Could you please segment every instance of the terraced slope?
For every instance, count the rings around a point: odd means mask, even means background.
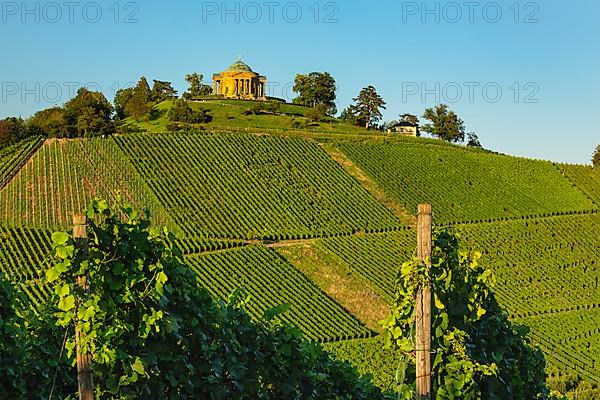
[[[463,238],[464,242],[472,248],[481,249],[486,263],[495,270],[498,276],[498,297],[502,304],[513,316],[520,317],[547,314],[591,306],[600,305],[600,227],[600,214],[572,215],[526,219],[479,224],[463,225],[454,228]]]
[[[600,374],[594,365],[600,361],[596,354],[589,351],[600,343],[600,311],[600,253],[600,214],[571,215],[467,225],[455,227],[469,246],[483,250],[484,261],[496,271],[498,282],[496,290],[499,301],[518,321],[530,326],[535,338],[550,357],[553,372],[566,372],[575,367],[594,376],[600,383]]]
[[[317,145],[304,139],[234,134],[167,134],[163,135],[137,135],[117,136],[117,142],[175,220],[187,235],[202,233],[210,237],[257,239],[284,239],[318,237],[362,231],[370,232],[391,229],[401,225],[393,214],[373,198]]]
[[[350,274],[374,289],[384,300],[392,298],[397,268],[415,252],[415,232],[407,228],[314,142],[298,137],[264,136],[233,134],[182,133],[131,135],[81,141],[47,141],[0,192],[0,270],[26,291],[35,304],[49,296],[39,280],[44,258],[50,248],[50,230],[69,227],[72,212],[84,210],[93,196],[114,198],[116,188],[137,207],[151,207],[157,225],[167,225],[180,236],[178,242],[201,281],[213,294],[226,299],[234,288],[243,287],[250,293],[249,310],[256,316],[279,304],[290,303],[291,309],[280,317],[297,325],[310,339],[323,342],[344,341],[329,347],[343,358],[354,360],[366,369],[386,368],[373,355],[379,341],[369,338],[373,333],[276,252],[258,244],[262,240],[305,239],[297,242],[308,246],[317,241],[321,250],[339,261]],[[576,370],[593,381],[597,377],[600,340],[600,215],[597,211],[600,193],[599,171],[586,167],[568,166],[504,156],[411,140],[391,143],[332,142],[391,198],[411,212],[419,202],[433,202],[435,224],[451,228],[462,237],[463,246],[484,252],[483,262],[494,269],[498,277],[497,298],[515,320],[532,326],[534,338],[547,353],[552,373]],[[33,141],[11,155],[0,153],[0,170],[12,172],[24,160],[35,145]],[[327,273],[326,264],[318,272]],[[377,378],[387,380],[389,373]]]
[[[568,178],[571,181],[582,191],[594,201],[597,207],[600,207],[600,168],[593,168],[589,166],[575,165],[567,165],[563,164],[558,167]]]
[[[407,229],[402,231],[379,234],[338,237],[320,240],[327,249],[348,263],[350,270],[354,272],[371,283],[376,291],[389,300],[393,299],[395,290],[394,284],[398,268],[406,261],[410,259],[416,248],[416,234],[414,230]]]
[[[6,185],[8,180],[10,179],[17,168],[21,166],[28,156],[38,147],[41,142],[41,137],[35,137],[24,140],[13,145],[0,148],[0,189]]]
[[[549,356],[550,372],[565,373],[574,369],[588,377],[600,380],[596,367],[600,361],[595,353],[589,353],[600,344],[600,247],[600,213],[589,213],[538,218],[530,217],[513,220],[471,224],[459,224],[450,228],[460,237],[463,248],[481,251],[483,255],[482,262],[494,270],[499,280],[495,289],[498,300],[516,321],[531,326],[533,339],[539,343]],[[339,256],[381,293],[391,298],[396,271],[393,267],[410,258],[415,248],[414,231],[407,231],[334,238],[321,240],[329,250]]]
[[[483,220],[571,211],[591,210],[596,208],[595,204],[565,178],[552,163],[499,155],[445,146],[431,146],[383,143],[343,143],[338,146],[354,162],[384,189],[387,195],[393,197],[408,210],[416,210],[418,203],[431,202],[435,211],[436,223]]]
[[[50,140],[45,143],[4,189],[0,191],[0,222],[8,225],[56,229],[69,226],[72,214],[85,211],[91,200],[97,196],[112,200],[118,191],[137,207],[150,209],[158,223],[175,229],[169,218],[112,140],[96,139],[86,140]]]
[[[6,278],[14,283],[19,287],[30,297],[33,305],[47,301],[50,295],[50,291],[42,283],[41,278],[44,272],[43,268],[46,265],[47,257],[51,250],[51,235],[50,231],[25,228],[8,228],[0,227],[0,270]]]
[[[261,246],[252,246],[243,248],[190,257],[186,258],[198,275],[199,282],[215,296],[226,300],[235,288],[242,288],[251,296],[246,307],[256,317],[262,316],[265,310],[284,304],[290,304],[290,309],[279,317],[284,321],[296,325],[311,340],[326,342],[338,340],[371,336],[371,331],[358,321],[322,292],[311,282],[274,251]]]

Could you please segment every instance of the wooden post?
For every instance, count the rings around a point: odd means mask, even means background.
[[[79,400],[94,400],[94,390],[91,355],[87,353],[83,354],[80,348],[81,333],[78,328],[77,318],[75,318],[76,355]],[[87,221],[86,216],[77,214],[73,216],[73,237],[76,248],[82,250],[83,254],[87,254],[88,250]],[[89,292],[89,286],[86,275],[77,278],[77,283],[87,291]],[[79,309],[77,304],[76,312]]]
[[[431,393],[431,291],[430,287],[423,287],[418,290],[416,302],[416,383],[417,399],[431,399]],[[428,204],[418,205],[417,237],[417,254],[419,259],[431,268],[432,228],[432,207]]]

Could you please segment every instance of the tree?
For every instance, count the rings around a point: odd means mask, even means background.
[[[293,99],[293,103],[302,105],[313,108],[320,104],[324,105],[328,115],[333,115],[337,112],[337,108],[335,104],[336,96],[336,83],[334,78],[327,72],[313,72],[306,75],[298,74],[295,79],[293,89],[294,92],[299,94],[298,98]]]
[[[467,141],[468,139],[467,146],[470,147],[475,147],[482,148],[482,146],[479,140],[477,135],[473,132],[471,132],[467,134]]]
[[[297,329],[284,324],[276,317],[287,308],[279,307],[265,312],[264,318],[255,321],[240,307],[243,292],[235,291],[228,302],[213,300],[207,290],[198,285],[196,275],[185,263],[182,253],[174,244],[177,240],[166,229],[150,228],[149,214],[137,212],[121,201],[111,208],[104,200],[95,200],[88,210],[90,242],[87,254],[75,247],[71,233],[59,232],[52,234],[54,259],[45,276],[55,293],[52,302],[58,306],[56,317],[59,325],[66,328],[78,322],[81,350],[92,355],[97,398],[139,399],[144,398],[177,399],[305,399],[311,398],[334,399],[388,399],[365,378],[360,377],[349,364],[332,360],[318,344],[305,342]],[[72,358],[76,339],[71,335],[66,342],[67,355]],[[89,291],[78,285],[77,277],[88,275]]]
[[[594,168],[599,167],[600,165],[600,146],[599,144],[596,148],[594,153],[592,157],[592,164]]]
[[[23,139],[30,135],[29,130],[27,125],[23,119],[14,117],[10,117],[0,121],[0,146],[11,144]]]
[[[353,99],[355,102],[354,111],[356,114],[357,120],[368,129],[376,124],[381,120],[382,116],[381,109],[386,109],[385,104],[386,104],[382,97],[377,93],[375,88],[371,85],[362,89],[357,97]]]
[[[415,346],[413,337],[415,301],[417,290],[426,285],[431,288],[433,305],[431,312],[432,347],[435,351],[432,362],[433,391],[436,399],[526,399],[547,398],[544,354],[531,344],[527,336],[528,328],[512,323],[496,301],[492,288],[495,282],[494,273],[479,264],[481,253],[460,251],[457,237],[444,231],[435,238],[430,267],[426,267],[420,260],[414,259],[403,264],[398,274],[396,294],[391,315],[383,321],[387,346],[400,351],[404,356],[405,363],[399,366],[399,376],[404,376],[404,381],[398,384],[403,399],[413,399],[415,394]]]
[[[340,119],[344,121],[348,122],[354,125],[359,125],[358,117],[357,115],[358,111],[354,105],[350,105],[342,111],[339,118]]]
[[[150,98],[152,102],[159,103],[165,100],[177,98],[177,90],[173,89],[172,83],[167,81],[153,80],[153,86],[151,91]]]
[[[139,120],[148,115],[152,108],[152,93],[146,78],[142,76],[134,88],[125,88],[118,91],[115,96],[114,103],[117,121],[130,117]]]
[[[318,104],[316,107],[312,108],[306,113],[306,117],[312,122],[320,122],[327,114],[327,106],[323,104]]]
[[[197,124],[210,122],[212,118],[207,112],[206,110],[202,110],[196,111],[191,108],[187,101],[181,99],[176,101],[173,107],[169,110],[168,115],[169,121],[186,123],[193,124]]]
[[[189,89],[183,94],[183,98],[186,100],[210,95],[212,93],[212,89],[209,85],[203,84],[203,74],[193,73],[186,75],[185,79],[190,85]]]
[[[85,88],[80,88],[76,96],[65,104],[64,113],[67,131],[70,134],[76,136],[84,136],[109,134],[114,132],[114,125],[112,119],[113,107],[104,96],[102,93],[91,91]]]
[[[465,130],[464,121],[459,118],[455,112],[449,110],[448,106],[444,104],[440,104],[433,108],[426,109],[423,117],[431,122],[431,124],[427,124],[422,127],[422,130],[444,140],[451,142],[463,142],[465,138]]]
[[[135,89],[131,87],[129,88],[120,89],[116,92],[115,97],[113,102],[117,119],[120,120],[127,118],[129,116],[126,112],[127,105],[136,94]]]
[[[409,123],[414,125],[419,126],[420,122],[418,117],[412,114],[406,113],[400,115],[400,122],[404,122]]]
[[[135,87],[135,91],[136,95],[139,95],[142,101],[146,103],[150,103],[152,100],[152,92],[150,88],[149,84],[145,76],[142,76],[139,80]]]
[[[67,134],[67,130],[65,116],[65,110],[61,107],[54,107],[37,112],[28,121],[29,128],[32,134],[41,135],[51,137],[65,137]]]

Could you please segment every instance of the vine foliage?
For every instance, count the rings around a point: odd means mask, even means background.
[[[512,323],[497,303],[492,289],[497,279],[492,271],[480,265],[481,253],[460,251],[458,237],[444,231],[435,237],[430,268],[417,258],[404,263],[398,273],[396,294],[391,314],[382,322],[387,347],[398,350],[403,356],[396,375],[401,399],[415,398],[415,334],[414,330],[415,300],[418,289],[426,284],[432,289],[432,387],[435,399],[526,399],[547,398],[549,394],[545,384],[545,361],[541,351],[531,345],[527,337],[528,327]]]
[[[89,253],[85,254],[74,245],[72,235],[68,233],[54,233],[54,263],[47,273],[47,280],[53,285],[57,307],[55,318],[62,328],[77,323],[82,337],[81,348],[92,355],[96,398],[125,399],[153,398],[170,399],[308,399],[325,398],[348,399],[385,399],[385,395],[348,364],[333,360],[319,345],[306,342],[296,328],[284,324],[276,317],[287,308],[283,306],[267,311],[262,319],[254,320],[243,310],[244,294],[236,290],[228,302],[213,299],[206,290],[197,284],[197,277],[185,263],[181,253],[174,245],[174,237],[165,229],[160,230],[150,227],[148,213],[139,213],[121,202],[111,208],[104,200],[94,200],[88,211]],[[88,276],[89,292],[78,285],[76,279],[81,276]],[[75,348],[75,339],[70,337],[66,347],[71,361]]]

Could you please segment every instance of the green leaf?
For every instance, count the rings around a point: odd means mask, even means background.
[[[95,314],[95,310],[94,306],[89,306],[84,312],[80,312],[80,319],[84,321],[88,321],[93,318]]]
[[[434,293],[435,304],[436,308],[440,309],[441,310],[445,308],[444,304],[442,303],[437,294]]]
[[[160,295],[164,295],[164,290],[163,288],[168,279],[167,275],[162,271],[160,271],[157,275],[156,281],[156,285],[155,286],[157,291]]]
[[[477,314],[477,318],[481,318],[486,312],[486,310],[480,306],[478,306]]]
[[[73,246],[59,245],[61,246],[56,247],[56,255],[58,258],[65,259],[72,257],[74,253],[75,247]]]
[[[64,245],[68,242],[69,236],[67,233],[63,232],[54,232],[52,235],[52,240],[55,245],[59,246]]]
[[[277,316],[288,311],[291,307],[291,305],[289,304],[282,304],[265,311],[263,316],[265,320],[269,321],[274,319]]]
[[[74,308],[75,302],[75,298],[73,295],[69,295],[59,301],[58,308],[62,311],[69,311]]]
[[[70,294],[70,286],[67,284],[65,284],[59,288],[57,292],[57,295],[61,297],[61,298],[66,296]]]
[[[144,365],[142,361],[139,357],[136,357],[136,358],[135,362],[131,366],[133,371],[140,375],[144,375],[145,371]]]
[[[49,268],[46,272],[46,278],[49,283],[52,283],[58,279],[61,273],[60,269],[55,266],[51,268]]]

